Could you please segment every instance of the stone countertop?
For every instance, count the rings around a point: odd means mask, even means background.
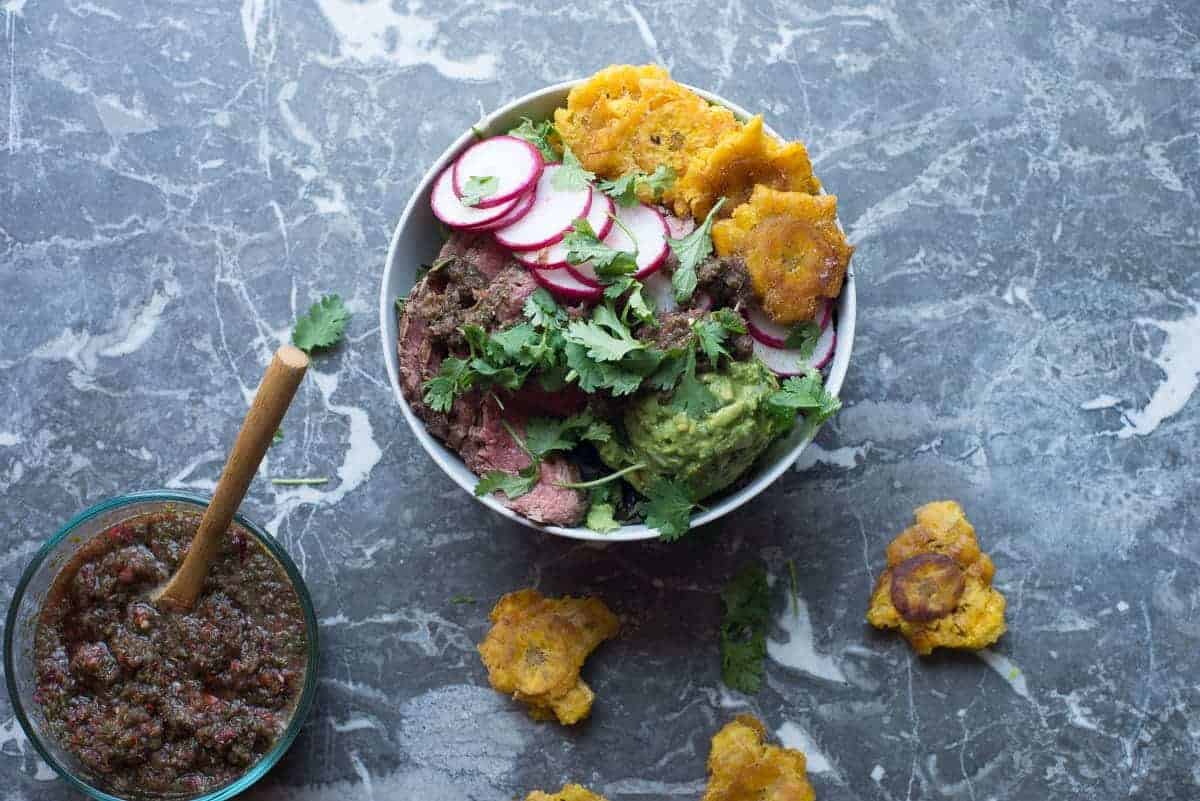
[[[245,510],[282,540],[304,570],[321,618],[324,653],[317,704],[292,752],[246,798],[321,801],[352,798],[499,801],[575,779],[617,801],[700,797],[709,737],[737,711],[754,711],[787,743],[806,750],[819,799],[1195,798],[1200,794],[1198,492],[1200,333],[1200,9],[1185,2],[959,3],[624,2],[591,4],[375,0],[162,4],[106,0],[3,0],[0,63],[0,262],[5,310],[0,341],[0,585],[7,596],[41,542],[79,509],[125,490],[163,486],[209,492],[258,376],[296,316],[324,292],[339,291],[354,311],[347,343],[316,361],[264,473],[332,478],[317,489],[254,484]],[[436,469],[405,426],[383,373],[375,305],[387,240],[424,166],[484,111],[535,88],[615,62],[649,62],[764,113],[779,131],[804,140],[858,250],[859,332],[841,413],[797,466],[754,503],[680,544],[592,548],[512,526],[473,502]],[[946,497],[961,500],[997,565],[997,586],[1008,595],[1010,631],[990,653],[916,659],[900,639],[869,630],[862,614],[886,544],[920,503]],[[599,592],[625,620],[624,635],[595,654],[585,673],[599,696],[590,722],[570,730],[537,722],[488,687],[476,650],[492,599],[531,583],[548,592]],[[720,588],[740,564],[759,559],[781,580],[795,562],[800,604],[794,610],[780,581],[766,688],[753,698],[722,690],[716,646]],[[34,754],[0,698],[0,797],[36,801],[73,796]]]

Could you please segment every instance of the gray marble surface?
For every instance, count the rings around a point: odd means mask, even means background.
[[[164,486],[209,491],[256,380],[297,314],[323,292],[340,291],[355,312],[346,344],[316,363],[264,473],[331,476],[322,488],[252,487],[246,510],[284,541],[303,569],[318,607],[325,647],[317,706],[293,750],[248,798],[329,801],[352,798],[498,801],[577,779],[616,801],[700,797],[709,736],[737,711],[752,710],[787,742],[806,749],[819,799],[1200,798],[1198,687],[1200,372],[1200,8],[1189,2],[669,2],[248,0],[238,3],[3,0],[0,52],[0,491],[0,588],[8,596],[39,543],[80,508],[126,490]],[[534,88],[611,63],[653,61],[764,114],[780,132],[804,139],[858,249],[859,331],[842,413],[796,467],[751,506],[675,546],[584,547],[517,528],[484,510],[441,475],[406,428],[384,378],[374,308],[388,235],[424,166],[483,111]],[[998,565],[997,584],[1008,595],[1010,632],[989,654],[914,658],[901,640],[869,630],[862,613],[886,544],[921,502],[960,499]],[[529,583],[549,592],[599,592],[625,620],[623,637],[600,648],[585,673],[599,695],[591,721],[572,730],[535,722],[488,687],[476,651],[490,600]],[[779,583],[768,687],[751,699],[721,689],[716,655],[717,591],[740,563],[761,558],[777,576],[794,559],[802,604],[794,614]],[[36,757],[0,698],[0,799],[43,801],[72,795]]]

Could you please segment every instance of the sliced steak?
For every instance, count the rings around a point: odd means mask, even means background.
[[[498,495],[509,508],[539,523],[566,526],[577,525],[583,518],[587,504],[586,496],[580,491],[557,486],[558,483],[579,481],[579,469],[560,455],[551,455],[542,460],[539,482],[530,493],[511,500]],[[493,399],[489,398],[482,403],[482,415],[461,448],[461,454],[467,466],[479,476],[493,469],[515,474],[530,465],[530,459],[500,422],[505,419],[520,435],[524,430],[524,416],[512,409],[502,412]]]

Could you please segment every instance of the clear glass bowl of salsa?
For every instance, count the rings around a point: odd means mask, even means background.
[[[36,647],[38,627],[55,579],[63,568],[74,563],[79,553],[101,533],[139,516],[167,511],[188,514],[202,514],[209,499],[189,493],[160,490],[127,494],[101,502],[80,513],[44,544],[22,575],[7,613],[4,646],[4,662],[7,686],[16,717],[38,754],[69,784],[93,798],[105,801],[168,797],[198,801],[221,801],[239,794],[260,779],[286,752],[304,724],[315,694],[319,648],[317,623],[311,599],[296,565],[277,542],[249,520],[238,514],[231,529],[250,535],[284,571],[299,604],[306,638],[306,656],[301,688],[285,725],[268,750],[223,785],[194,793],[182,792],[169,794],[103,789],[109,783],[57,739],[36,696],[39,688]]]

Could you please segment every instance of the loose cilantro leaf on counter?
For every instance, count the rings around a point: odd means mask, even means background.
[[[572,264],[591,263],[601,281],[613,280],[636,272],[636,254],[617,250],[605,244],[597,237],[593,228],[586,219],[580,218],[575,220],[570,230],[564,235],[563,242],[566,249],[566,260]]]
[[[501,492],[512,501],[530,492],[538,482],[540,477],[540,464],[535,461],[515,475],[499,470],[489,471],[482,476],[476,485],[474,493],[477,497],[483,497],[494,492]]]
[[[785,340],[785,348],[800,350],[801,359],[807,360],[811,359],[821,333],[821,329],[817,324],[810,321],[805,321],[795,326],[788,334]]]
[[[273,435],[271,445],[271,447],[284,441],[284,432],[282,428],[277,428]]]
[[[338,294],[324,295],[318,302],[312,305],[306,315],[297,320],[292,335],[292,343],[308,353],[317,348],[325,348],[336,344],[342,337],[351,314],[345,307]]]
[[[499,186],[499,179],[495,176],[469,176],[460,199],[463,205],[471,207],[477,206],[483,199],[495,193]]]
[[[646,489],[645,495],[647,499],[643,506],[646,527],[658,529],[660,538],[665,541],[675,541],[684,535],[689,529],[691,512],[694,506],[686,486],[682,483],[666,479],[660,479]]]
[[[727,686],[749,694],[757,693],[761,687],[764,671],[763,661],[766,656],[766,632],[770,617],[770,591],[765,572],[759,565],[748,565],[722,589],[721,598],[725,608],[720,629],[722,666],[722,679]]]
[[[584,169],[581,163],[570,148],[564,145],[562,164],[552,178],[552,187],[560,191],[581,191],[587,188],[589,184],[595,177],[594,173]]]
[[[723,196],[712,208],[702,224],[689,234],[680,239],[668,238],[668,243],[680,263],[671,277],[676,299],[680,303],[688,302],[695,290],[697,285],[696,267],[712,253],[711,229],[717,213],[726,200]]]
[[[665,164],[660,164],[651,175],[637,170],[626,173],[614,180],[600,180],[596,186],[603,192],[611,197],[621,206],[632,207],[639,201],[637,191],[640,186],[645,186],[651,191],[654,201],[660,199],[663,193],[673,185],[676,175],[674,169]]]
[[[509,131],[509,134],[528,141],[538,149],[547,163],[556,162],[560,159],[551,142],[553,137],[556,133],[553,123],[548,120],[535,123],[528,117],[523,117],[520,124]]]
[[[476,603],[476,600],[472,597],[468,595],[460,595],[462,594],[453,596],[449,599],[449,602],[454,605],[472,605]]]

